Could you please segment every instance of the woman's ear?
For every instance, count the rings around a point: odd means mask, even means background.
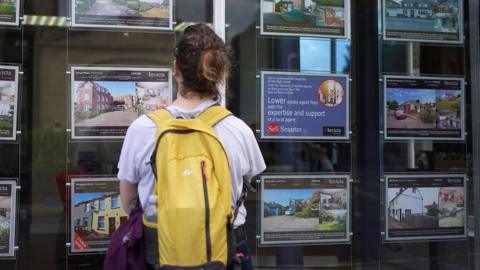
[[[176,59],[174,59],[173,64],[173,74],[176,79],[179,80],[182,76],[181,70],[179,68],[177,64]]]

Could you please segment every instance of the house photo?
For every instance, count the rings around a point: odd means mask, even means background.
[[[338,28],[343,30],[345,23],[345,0],[262,0],[261,3],[263,24],[265,32],[289,32],[293,34],[297,31],[301,32],[305,30],[311,34],[318,33],[318,31],[313,32],[307,29],[324,28]],[[302,27],[304,28],[295,30],[291,27]]]
[[[439,228],[439,202],[438,200],[439,188],[413,187],[408,187],[404,188],[388,188],[388,225],[389,229],[430,228]]]
[[[316,191],[313,189],[265,189],[262,196],[263,206],[263,230],[266,232],[302,231],[313,231],[318,230],[318,216],[319,210],[318,201],[315,205],[312,200]]]
[[[9,128],[7,129],[13,128],[14,115],[15,111],[15,93],[13,87],[13,83],[9,81],[0,81],[0,128]]]
[[[76,13],[79,15],[113,16],[128,16],[141,17],[164,18],[169,18],[169,0],[95,0],[91,1],[83,0],[75,0]]]
[[[128,126],[140,115],[136,108],[137,100],[135,82],[111,81],[82,81],[74,83],[74,118],[76,126],[88,126],[92,127],[111,126]]]
[[[319,204],[320,210],[342,210],[347,209],[347,193],[345,189],[321,189],[317,191],[320,193],[320,202]]]
[[[385,111],[387,128],[398,129],[434,129],[436,124],[437,111],[436,96],[436,90],[426,89],[412,89],[386,88],[386,104]]]
[[[165,107],[169,105],[172,101],[172,90],[170,87],[168,82],[136,82],[136,98],[138,109],[145,113],[151,112]]]
[[[446,33],[453,32],[459,32],[459,27],[458,23],[459,15],[459,5],[458,0],[384,0],[385,10],[385,18],[386,28],[390,30],[424,31],[427,32],[442,32]]]
[[[5,248],[9,249],[8,248],[10,237],[10,232],[11,222],[10,224],[11,216],[11,197],[9,196],[0,196],[0,250],[3,250]]]
[[[437,110],[436,125],[437,129],[462,129],[461,100],[461,91],[457,90],[442,90],[437,92],[436,103]]]
[[[121,209],[119,194],[114,192],[103,193],[102,191],[97,193],[75,193],[73,197],[73,201],[71,225],[73,233],[83,241],[93,247],[95,246],[95,241],[108,241],[113,233],[120,225],[122,223],[126,221],[128,216],[122,208]]]
[[[463,227],[465,218],[465,187],[442,187],[439,191],[439,214],[440,216],[439,227],[443,228],[448,227]]]

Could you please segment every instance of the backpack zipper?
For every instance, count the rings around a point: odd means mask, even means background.
[[[207,261],[208,262],[212,261],[211,260],[211,252],[212,254],[211,247],[211,242],[210,229],[209,225],[210,221],[209,219],[210,213],[208,195],[207,182],[207,178],[205,172],[205,161],[201,161],[201,165],[200,163],[201,169],[204,195],[205,205],[205,225],[206,241]]]

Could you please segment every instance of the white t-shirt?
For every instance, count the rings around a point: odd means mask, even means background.
[[[145,207],[148,197],[152,192],[155,181],[155,179],[151,166],[149,162],[155,146],[157,126],[148,116],[144,115],[134,121],[128,129],[123,145],[118,165],[119,170],[117,177],[122,181],[126,181],[133,184],[138,184],[138,188],[139,198],[143,208]],[[229,116],[218,123],[213,127],[226,152],[229,161],[232,185],[232,207],[241,195],[243,184],[243,177],[252,177],[262,172],[266,167],[264,160],[252,130],[240,119],[234,116]],[[215,103],[213,100],[204,102],[191,111],[185,111],[178,107],[171,105],[166,108],[176,117],[189,118],[193,118]],[[242,204],[233,227],[237,227],[245,223],[246,213],[245,207]]]

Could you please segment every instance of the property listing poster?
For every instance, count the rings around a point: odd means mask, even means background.
[[[386,176],[386,216],[387,240],[441,239],[442,238],[457,238],[466,237],[466,184],[464,175],[399,175],[399,176]]]
[[[269,245],[282,244],[336,242],[348,242],[350,229],[349,224],[350,209],[349,204],[349,176],[335,176],[289,175],[262,176],[261,178],[261,244]]]
[[[414,77],[406,77],[386,76],[384,82],[385,136],[386,139],[420,139],[459,140],[463,140],[465,132],[464,123],[464,80],[460,78]]]
[[[389,40],[418,41],[423,41],[439,43],[463,43],[463,8],[461,0],[424,0],[420,1],[414,0],[383,0],[383,29],[384,39]]]
[[[0,141],[11,141],[16,139],[17,122],[18,102],[18,67],[14,66],[0,66]]]
[[[141,115],[151,112],[169,105],[172,100],[172,89],[171,70],[164,68],[135,68],[103,67],[71,67],[71,105],[72,139],[90,139],[123,138],[130,124]]]
[[[16,181],[5,180],[1,179],[0,182],[0,257],[10,257],[14,256],[15,237],[16,213]]]
[[[261,0],[261,35],[279,35],[302,36],[317,36],[339,38],[348,38],[350,34],[349,32],[350,20],[349,12],[350,8],[350,0],[295,0],[291,1],[271,0]]]
[[[119,195],[119,182],[117,178],[86,178],[71,178],[71,220],[70,224],[71,236],[71,253],[103,251],[107,250],[112,234],[121,224],[127,220],[128,216],[121,206]]]
[[[262,71],[261,76],[262,91],[261,112],[261,137],[273,139],[293,138],[298,139],[349,139],[349,105],[348,76],[340,75],[305,73],[277,72]]]
[[[20,0],[3,0],[5,1],[0,1],[0,27],[1,25],[14,26],[18,26],[19,24],[19,20],[20,14],[19,16],[20,6]]]
[[[172,0],[71,0],[72,16],[72,25],[75,27],[88,27],[111,28],[132,28],[162,30],[172,30]]]

